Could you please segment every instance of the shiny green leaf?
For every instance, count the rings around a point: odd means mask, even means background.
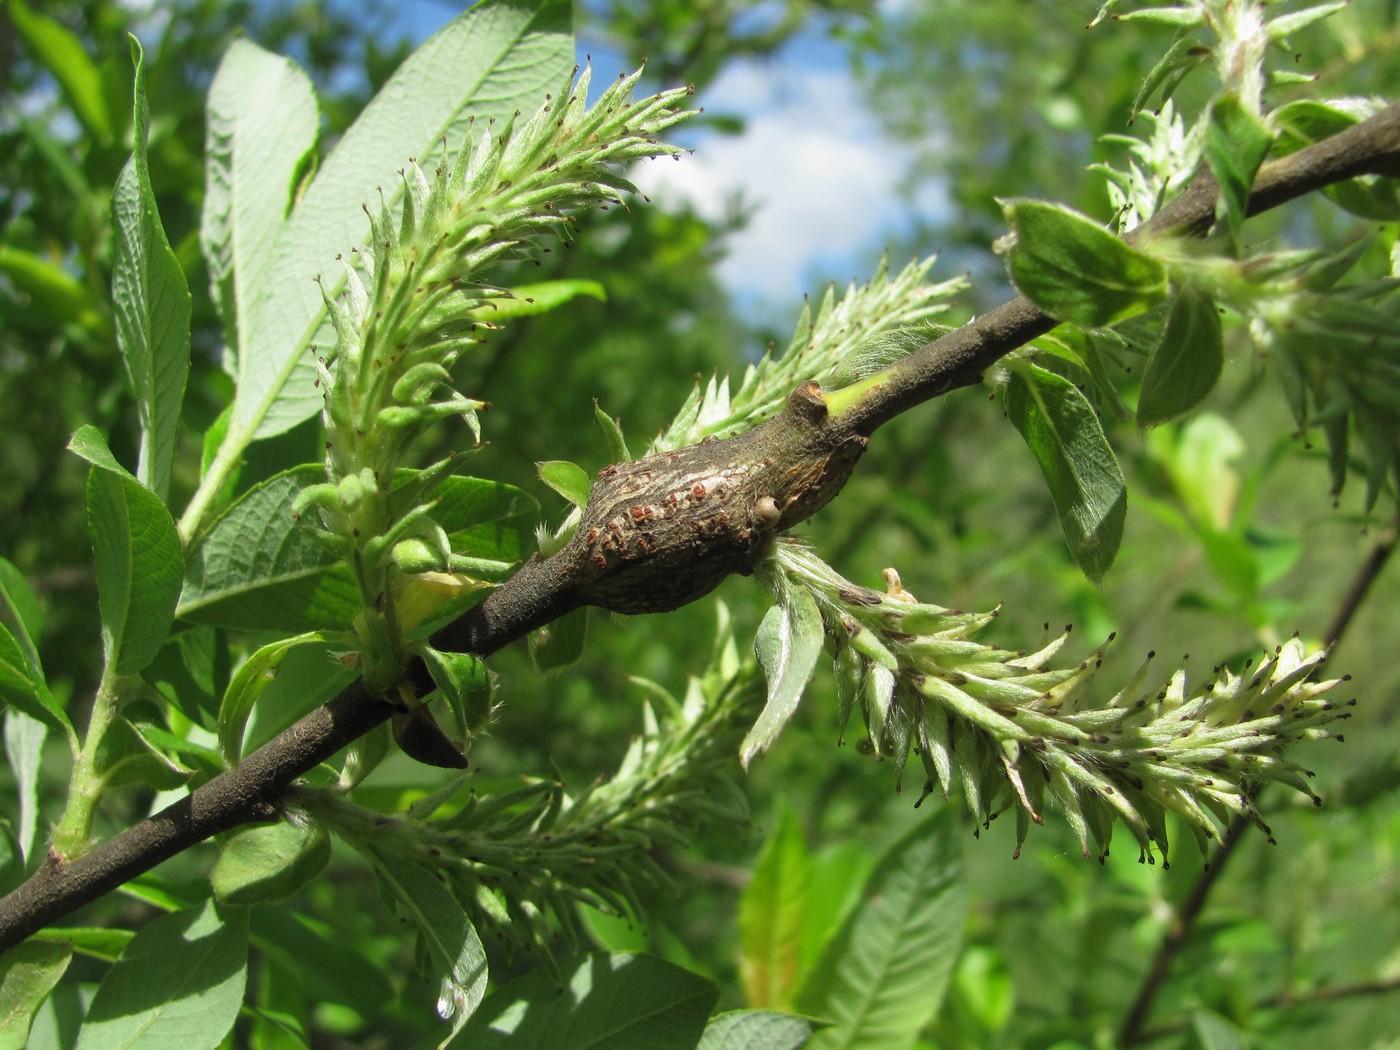
[[[107,974],[94,999],[78,1036],[77,1050],[213,1050],[221,1044],[234,1023],[243,1000],[247,977],[247,910],[221,908],[208,899],[202,903],[146,922]]]
[[[591,480],[587,472],[574,463],[566,461],[547,461],[536,464],[537,473],[542,481],[576,506],[583,507],[587,503],[591,487]]]

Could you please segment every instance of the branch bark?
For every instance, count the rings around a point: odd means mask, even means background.
[[[604,469],[571,543],[550,559],[532,559],[486,600],[431,638],[436,648],[486,656],[582,604],[628,613],[669,611],[705,595],[733,572],[747,573],[769,535],[805,520],[838,494],[877,427],[918,404],[979,380],[983,369],[1056,324],[1021,296],[914,352],[867,383],[860,397],[833,413],[815,383],[800,386],[776,418],[744,434]],[[244,824],[275,819],[279,800],[289,784],[391,716],[395,708],[357,682],[228,770],[163,811],[75,859],[51,855],[26,882],[0,901],[0,951],[212,835]],[[1353,176],[1400,172],[1400,104],[1395,104],[1354,128],[1263,167],[1256,181],[1249,210],[1255,214]],[[1171,234],[1200,236],[1214,221],[1217,187],[1204,175],[1128,240]],[[420,696],[432,690],[431,678],[420,661],[404,674]]]

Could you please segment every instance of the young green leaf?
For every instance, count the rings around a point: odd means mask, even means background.
[[[141,784],[160,790],[170,790],[185,783],[193,771],[162,750],[146,736],[141,727],[125,718],[118,718],[108,728],[97,747],[93,771],[102,778],[103,787],[109,788],[127,784]]]
[[[715,1015],[706,1027],[697,1050],[801,1050],[818,1025],[803,1017],[766,1010],[735,1010]]]
[[[1182,290],[1173,303],[1159,341],[1152,351],[1142,383],[1137,412],[1139,426],[1152,427],[1176,418],[1194,409],[1214,388],[1223,369],[1224,351],[1220,316],[1213,300],[1189,288]]]
[[[740,978],[748,1005],[782,1010],[790,1008],[801,975],[802,941],[806,914],[809,868],[807,847],[800,823],[790,806],[781,805],[778,819],[756,863],[753,875],[739,902]]]
[[[425,645],[422,649],[421,654],[437,686],[453,713],[459,737],[467,739],[488,727],[492,713],[493,684],[490,672],[479,658],[470,653],[444,653]]]
[[[71,734],[72,728],[65,713],[51,694],[45,682],[31,665],[28,655],[7,627],[0,623],[0,701],[60,731]]]
[[[320,119],[314,91],[305,73],[291,60],[271,54],[246,39],[235,39],[225,54],[210,87],[206,113],[206,181],[199,242],[209,269],[212,293],[224,323],[229,366],[236,363],[241,337],[265,271],[272,261],[272,247],[290,207],[299,171],[315,145]]]
[[[135,36],[129,38],[135,72],[132,156],[117,179],[112,202],[115,237],[112,283],[112,297],[117,337],[141,422],[140,452],[137,477],[163,500],[168,488],[190,360],[191,299],[184,273],[167,239],[155,202],[146,155],[148,131],[143,52]]]
[[[13,947],[0,956],[0,1047],[17,1050],[29,1045],[29,1032],[35,1013],[62,977],[71,961],[73,950],[71,943],[30,939]]]
[[[531,633],[528,639],[528,646],[532,661],[537,670],[544,673],[560,670],[571,665],[581,657],[586,643],[589,612],[587,608],[578,608]]]
[[[610,462],[616,463],[629,461],[632,457],[625,440],[619,419],[605,413],[595,398],[594,405],[595,413],[595,420],[603,431],[608,447]]]
[[[574,463],[566,461],[547,461],[536,464],[538,475],[543,482],[578,507],[586,506],[591,488],[591,480],[587,472]]]
[[[1013,284],[1041,310],[1055,318],[1089,327],[1105,327],[1145,311],[1165,299],[1168,289],[1166,269],[1161,262],[1135,249],[1092,220],[1060,206],[1032,200],[1014,200],[1002,205],[1012,234],[1007,263]]]
[[[1094,582],[1101,581],[1114,561],[1122,538],[1127,495],[1121,472],[1096,415],[1082,394],[1064,378],[1032,365],[1015,368],[1009,378],[1003,394],[1006,413],[1026,441],[1048,484],[1071,554],[1087,577]]]
[[[236,1019],[242,1002],[247,978],[247,910],[221,908],[209,899],[202,903],[149,921],[136,935],[102,981],[78,1036],[77,1050],[132,1050],[176,1046],[186,1050],[213,1050],[221,1044]]]
[[[768,610],[760,624],[755,642],[755,652],[767,679],[768,687],[765,707],[741,745],[741,762],[746,766],[773,741],[795,711],[814,670],[824,642],[823,621],[815,601],[804,587],[785,588],[779,596],[779,602]]]
[[[329,860],[331,852],[330,838],[322,826],[315,824],[307,826],[281,821],[274,824],[241,830],[223,843],[219,857],[210,875],[211,886],[215,896],[222,904],[245,906],[278,902],[292,895],[318,876]]]
[[[164,502],[117,463],[97,429],[86,425],[73,435],[69,448],[94,465],[89,474],[87,492],[89,526],[92,534],[105,657],[120,674],[136,674],[152,661],[166,640],[180,594],[184,560],[174,522]]]
[[[1273,134],[1260,118],[1246,108],[1234,93],[1215,99],[1205,133],[1204,154],[1221,190],[1217,206],[1217,221],[1232,243],[1237,246],[1239,230],[1247,214],[1250,191],[1254,177],[1273,143]]]
[[[464,138],[468,113],[480,121],[507,119],[518,109],[529,108],[567,76],[573,62],[570,5],[562,0],[548,0],[532,7],[490,2],[470,9],[418,48],[401,66],[341,138],[279,231],[240,339],[234,411],[215,474],[234,464],[249,440],[275,435],[320,412],[324,404],[307,348],[314,343],[330,344],[324,299],[313,278],[323,273],[333,293],[341,282],[335,256],[365,241],[370,226],[362,205],[376,203],[381,186],[391,207],[403,193],[404,181],[394,174],[412,157],[427,166],[446,141],[454,146]]]
[[[1332,2],[1319,3],[1271,18],[1265,28],[1270,40],[1286,43],[1287,36],[1302,29],[1343,9],[1348,5],[1349,0],[1332,0]]]
[[[945,810],[930,822],[919,822],[882,856],[861,892],[859,901],[825,949],[797,998],[803,1013],[835,1021],[834,1027],[816,1034],[808,1045],[813,1050],[908,1047],[937,1012],[961,946],[967,898],[961,879],[961,856],[950,813]]]
[[[280,639],[259,648],[241,665],[230,680],[219,709],[218,730],[220,750],[227,765],[236,765],[241,759],[245,727],[255,704],[268,684],[274,679],[287,655],[299,646],[327,641],[322,632],[308,632],[290,638]]]
[[[439,1015],[451,1019],[453,1035],[466,1025],[481,1003],[486,989],[488,970],[484,948],[470,919],[460,903],[430,871],[411,862],[376,851],[365,853],[373,865],[377,879],[402,911],[413,920],[445,987],[439,1001]]]
[[[1145,76],[1143,83],[1130,108],[1131,113],[1136,115],[1153,102],[1154,94],[1156,107],[1166,107],[1180,83],[1191,70],[1209,61],[1209,51],[1199,45],[1198,41],[1188,36],[1179,36]]]
[[[505,984],[488,997],[477,1014],[444,1050],[502,1050],[525,1045],[535,1050],[683,1050],[696,1048],[719,991],[710,981],[656,957],[637,954],[591,954],[572,961],[563,967],[563,995],[557,979],[543,969]]]

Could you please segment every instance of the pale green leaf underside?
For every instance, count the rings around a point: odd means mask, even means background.
[[[806,1018],[767,1010],[735,1010],[716,1015],[706,1028],[697,1050],[802,1050],[814,1029],[813,1023]]]
[[[316,142],[319,125],[317,101],[308,77],[293,61],[267,52],[248,40],[234,40],[220,64],[209,93],[206,127],[206,188],[199,240],[209,269],[212,293],[224,320],[231,364],[235,361],[253,290],[259,288],[277,236],[288,213],[298,169]]]
[[[1126,515],[1127,494],[1121,471],[1096,415],[1084,396],[1067,379],[1035,366],[1024,366],[1012,372],[1004,393],[1005,411],[1030,448],[1049,487],[1071,554],[1087,577],[1098,583],[1113,564],[1120,544]]]
[[[1161,262],[1136,250],[1093,221],[1066,208],[1038,201],[1018,200],[1003,205],[1014,237],[1007,262],[1014,285],[1040,310],[1057,319],[1091,327],[1106,326],[1139,314],[1166,298],[1168,287],[1166,271]]]
[[[443,977],[453,985],[453,1032],[460,1030],[481,1003],[487,985],[488,969],[484,947],[466,912],[445,886],[426,869],[376,851],[372,855],[377,877],[395,899],[398,907],[413,919]]]
[[[768,683],[768,697],[763,711],[741,745],[741,761],[746,765],[758,754],[765,750],[792,716],[812,675],[824,641],[822,619],[816,603],[805,588],[796,587],[785,590],[779,603],[771,608],[761,622],[755,642],[755,651]]]
[[[132,387],[141,427],[139,479],[159,496],[165,497],[175,456],[176,439],[190,362],[191,300],[185,276],[161,224],[147,165],[147,123],[143,60],[140,44],[132,37],[131,50],[136,67],[132,157],[119,175],[113,194],[114,248],[112,296],[116,335]]]
[[[490,4],[468,11],[423,44],[397,71],[339,142],[277,236],[259,293],[248,305],[237,370],[238,386],[228,439],[240,447],[253,438],[276,435],[320,411],[322,404],[308,352],[325,320],[324,301],[314,278],[322,273],[338,287],[336,256],[365,241],[370,225],[362,205],[377,203],[380,187],[392,202],[401,196],[403,183],[397,172],[413,157],[426,166],[446,141],[455,148],[464,138],[467,118],[507,118],[518,109],[532,109],[569,74],[573,59],[569,4],[552,0],[535,10],[504,4]]]

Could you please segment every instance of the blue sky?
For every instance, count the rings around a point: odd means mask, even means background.
[[[858,96],[842,47],[830,39],[822,25],[813,25],[772,59],[734,61],[696,100],[709,113],[743,117],[747,126],[741,135],[702,129],[683,138],[696,152],[676,163],[642,165],[632,174],[641,189],[660,205],[686,199],[707,217],[722,218],[736,194],[753,215],[747,228],[729,239],[719,274],[743,313],[757,320],[791,308],[805,293],[819,291],[826,280],[846,281],[867,276],[880,249],[911,228],[915,214],[937,215],[948,203],[934,190],[911,201],[901,198],[897,186],[911,156],[909,148],[886,139]],[[401,23],[415,39],[425,38],[453,16],[455,5],[415,0],[400,7]],[[604,80],[624,65],[622,57],[596,39],[580,38],[579,55],[588,54]]]

